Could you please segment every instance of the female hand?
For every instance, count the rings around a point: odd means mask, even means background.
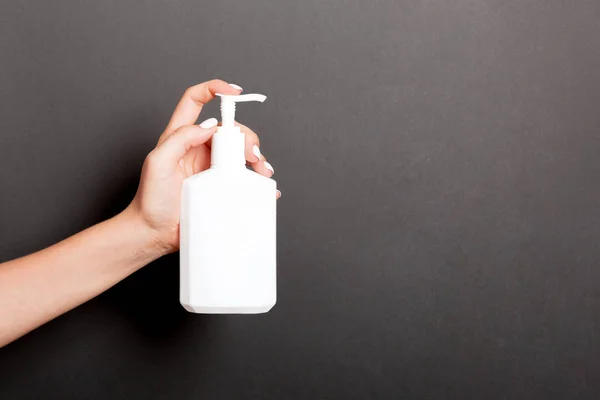
[[[180,197],[183,180],[210,167],[210,139],[217,129],[218,121],[214,118],[207,119],[199,125],[195,124],[204,104],[214,99],[216,93],[236,95],[241,93],[242,89],[236,85],[231,85],[221,80],[212,80],[187,89],[177,106],[165,130],[160,137],[157,146],[148,155],[144,163],[139,186],[136,196],[125,212],[133,215],[149,231],[153,241],[165,254],[177,250],[179,246]],[[255,171],[267,177],[273,176],[273,169],[260,152],[258,136],[250,129],[240,123],[240,127],[246,138],[245,155],[248,162]]]
[[[214,80],[189,88],[185,93],[160,139],[145,161],[137,194],[131,204],[121,213],[41,251],[0,265],[0,347],[46,322],[96,296],[150,262],[179,247],[180,196],[184,179],[210,167],[210,139],[216,130],[217,120],[212,117],[199,125],[194,125],[203,105],[213,99],[216,93],[235,95],[241,93],[241,88],[219,80]],[[239,125],[246,138],[245,156],[256,172],[268,177],[273,174],[273,170],[260,153],[258,136],[245,126]]]

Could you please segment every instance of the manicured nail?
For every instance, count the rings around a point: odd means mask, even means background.
[[[243,91],[243,88],[235,84],[229,83],[229,85],[233,88],[237,90]]]
[[[206,120],[200,124],[199,125],[201,128],[206,129],[212,128],[218,124],[218,120],[215,118],[211,118]]]
[[[275,191],[277,192],[278,197],[281,197],[281,191],[279,190]]]
[[[256,145],[254,145],[253,148],[252,153],[256,156],[259,161],[261,157],[261,154],[258,146]]]
[[[274,170],[270,163],[269,163],[265,161],[264,164],[265,168],[271,171],[272,174],[274,174]]]

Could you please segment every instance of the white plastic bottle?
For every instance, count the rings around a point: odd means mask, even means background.
[[[257,94],[241,95],[221,95],[222,124],[212,138],[211,157],[211,168],[186,179],[183,184],[180,223],[180,302],[188,312],[215,314],[247,314],[268,312],[276,303],[276,182],[246,168],[245,150],[245,135],[234,124],[236,102],[264,101],[267,97]]]

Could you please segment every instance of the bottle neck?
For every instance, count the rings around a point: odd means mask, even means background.
[[[217,131],[212,137],[211,150],[211,167],[226,168],[244,168],[246,164],[245,155],[245,136],[241,131],[239,127],[219,127]]]

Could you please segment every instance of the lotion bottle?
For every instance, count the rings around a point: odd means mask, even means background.
[[[181,199],[180,230],[180,302],[187,311],[195,313],[216,314],[253,314],[268,312],[276,304],[276,182],[246,168],[245,150],[245,135],[234,125],[236,103],[251,101],[265,102],[266,97],[260,94],[228,95],[219,95],[221,99],[221,112],[222,124],[212,138],[211,151],[211,165],[209,169],[184,180]]]

